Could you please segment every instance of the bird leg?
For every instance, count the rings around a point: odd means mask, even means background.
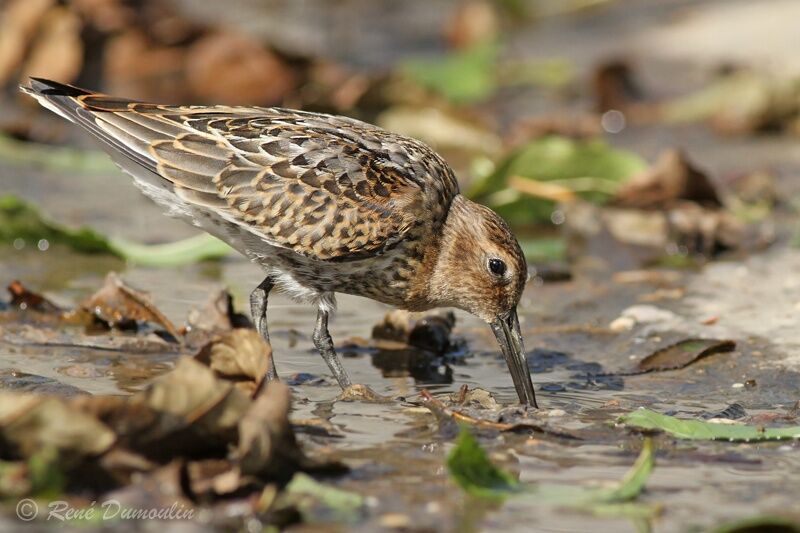
[[[334,345],[328,329],[328,320],[329,314],[326,310],[319,308],[317,317],[316,326],[312,336],[314,344],[327,364],[329,368],[343,390],[351,386],[351,382],[345,370],[341,364],[334,349]]]
[[[269,335],[266,316],[268,295],[274,284],[274,280],[268,276],[251,292],[250,297],[251,314],[256,329],[266,343],[271,345]],[[275,366],[274,355],[270,357],[269,366],[264,380],[271,381],[278,378]]]

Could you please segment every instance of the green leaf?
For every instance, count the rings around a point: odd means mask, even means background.
[[[166,267],[193,264],[204,260],[217,259],[224,257],[232,252],[232,248],[225,243],[209,234],[203,233],[181,240],[163,244],[145,245],[119,239],[111,239],[110,244],[111,249],[118,255],[133,263],[147,266]]]
[[[34,206],[14,196],[0,196],[0,243],[11,245],[19,239],[33,245],[43,238],[51,244],[63,245],[81,253],[103,253],[112,254],[135,264],[164,267],[191,264],[204,260],[224,257],[231,252],[231,248],[223,242],[208,234],[202,234],[172,243],[145,245],[119,239],[110,239],[88,228],[71,229],[46,219]]]
[[[359,494],[330,486],[318,482],[306,474],[296,473],[286,488],[280,506],[290,505],[296,508],[302,515],[304,522],[329,522],[352,523],[358,520],[362,512],[364,504],[364,498]]]
[[[790,439],[800,439],[800,426],[780,428],[766,428],[735,424],[720,424],[690,419],[680,419],[643,408],[620,417],[619,422],[634,428],[649,430],[655,429],[664,431],[677,438],[696,440],[726,440],[734,442],[743,442]]]
[[[606,503],[617,503],[628,502],[637,498],[642,491],[654,468],[655,464],[655,456],[651,439],[645,439],[642,450],[634,464],[621,481],[617,487],[600,491],[597,495],[597,500]]]
[[[11,195],[0,196],[0,243],[13,244],[18,238],[33,244],[44,238],[51,244],[60,244],[68,246],[77,251],[88,253],[110,253],[112,250],[107,240],[99,234],[88,228],[69,229],[45,220],[33,206]]]
[[[492,464],[483,450],[467,428],[462,428],[456,443],[447,460],[448,471],[454,480],[465,492],[476,497],[501,501],[508,497],[522,498],[531,505],[554,505],[587,511],[598,516],[624,516],[636,519],[650,518],[656,514],[657,509],[653,506],[633,502],[641,493],[654,468],[655,456],[651,439],[645,439],[642,450],[634,464],[619,483],[612,487],[600,489],[558,484],[538,485],[521,483],[508,473]]]
[[[549,221],[555,203],[551,200],[531,196],[509,186],[510,178],[519,178],[551,183],[572,191],[586,200],[601,203],[609,198],[624,181],[647,167],[646,161],[632,152],[614,149],[601,140],[575,140],[558,136],[547,136],[533,141],[517,149],[497,164],[494,172],[476,180],[467,192],[468,196],[480,202],[489,204],[511,223],[520,224]]]
[[[520,245],[527,260],[543,262],[546,261],[557,261],[565,258],[567,245],[564,239],[559,237],[551,238],[520,238]]]
[[[407,62],[403,68],[404,73],[417,83],[442,95],[454,103],[464,104],[479,101],[487,98],[493,94],[497,87],[496,77],[494,72],[499,48],[496,42],[484,41],[475,44],[464,50],[434,59],[418,59]]]
[[[520,484],[512,475],[495,466],[488,458],[486,452],[482,449],[477,441],[467,428],[462,427],[454,448],[448,456],[447,461],[448,470],[456,483],[469,494],[479,497],[495,499],[502,499],[512,493],[517,492],[521,489]]]

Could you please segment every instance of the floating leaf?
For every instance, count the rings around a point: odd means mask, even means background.
[[[637,365],[635,371],[639,373],[678,369],[683,368],[707,356],[719,353],[729,352],[735,349],[736,343],[731,340],[703,339],[687,339],[656,351],[643,359]]]
[[[549,136],[535,140],[516,150],[499,163],[493,172],[476,181],[468,192],[470,197],[492,206],[511,223],[529,223],[533,221],[549,221],[556,199],[569,201],[575,195],[594,202],[605,202],[615,193],[622,182],[646,168],[647,164],[642,158],[630,152],[615,149],[600,140],[576,140],[555,136]],[[526,184],[526,180],[537,186],[537,190],[547,189],[547,193],[533,195]]]
[[[520,491],[522,487],[518,481],[508,473],[497,467],[489,461],[486,453],[480,446],[468,429],[462,427],[454,449],[449,453],[447,460],[448,470],[457,484],[468,493],[475,496],[494,499],[502,499],[512,493]]]
[[[793,439],[800,439],[800,427],[770,428],[733,424],[719,424],[690,419],[680,419],[642,408],[621,417],[619,422],[634,428],[648,430],[662,430],[677,438],[696,440],[724,440],[742,442]]]

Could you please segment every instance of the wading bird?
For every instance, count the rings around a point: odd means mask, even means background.
[[[131,176],[140,190],[172,215],[187,221],[223,240],[263,268],[266,276],[250,297],[254,326],[269,341],[266,316],[268,296],[273,286],[319,308],[312,340],[342,388],[351,383],[335,352],[327,324],[338,292],[366,297],[403,309],[418,311],[439,307],[456,307],[487,321],[497,338],[521,403],[537,406],[516,311],[527,277],[527,266],[519,244],[504,221],[496,213],[461,196],[454,174],[442,158],[421,142],[354,119],[279,108],[213,106],[175,106],[133,102],[42,79],[32,79],[24,90],[47,108],[90,132],[122,170]],[[278,377],[273,362],[267,378]]]

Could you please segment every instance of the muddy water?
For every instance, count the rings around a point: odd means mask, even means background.
[[[660,437],[658,463],[642,501],[661,507],[662,513],[653,521],[623,517],[598,518],[550,505],[533,506],[509,500],[504,506],[479,504],[466,497],[448,479],[443,462],[454,435],[440,431],[434,417],[415,403],[422,388],[438,394],[454,392],[463,384],[488,389],[503,403],[513,403],[514,391],[487,325],[460,312],[455,334],[466,341],[466,350],[412,374],[402,355],[342,349],[341,354],[352,379],[396,400],[387,404],[334,401],[339,391],[309,339],[315,311],[278,295],[270,298],[270,328],[280,374],[294,386],[294,420],[326,419],[331,434],[300,433],[308,453],[342,459],[353,471],[333,483],[368,495],[369,509],[360,527],[369,531],[385,525],[389,513],[405,515],[414,527],[457,530],[628,531],[639,530],[684,531],[758,513],[794,510],[799,489],[800,455],[795,443],[746,444],[682,442]],[[605,278],[578,276],[573,281],[528,287],[521,305],[521,319],[528,349],[535,350],[532,364],[543,417],[552,427],[579,432],[583,440],[573,441],[537,434],[481,433],[481,440],[510,471],[531,482],[589,485],[618,480],[634,460],[641,438],[613,425],[618,414],[643,406],[674,414],[717,413],[737,401],[749,414],[788,412],[798,396],[791,350],[797,340],[788,334],[770,340],[769,327],[734,318],[761,305],[757,292],[739,291],[740,298],[729,297],[738,285],[764,280],[764,268],[773,268],[776,276],[798,262],[798,252],[780,250],[757,260],[710,268],[698,273],[682,273],[669,287],[686,289],[685,298],[650,303],[674,314],[668,321],[637,325],[629,332],[611,333],[605,327],[626,308],[653,294],[663,282],[620,284]],[[17,278],[67,306],[96,290],[108,270],[118,270],[129,284],[150,292],[159,308],[180,325],[191,308],[199,307],[217,286],[228,287],[242,311],[250,289],[260,281],[258,269],[240,258],[176,269],[129,267],[114,259],[76,255],[54,246],[44,253],[29,246],[22,250],[3,249],[0,276],[4,282]],[[98,394],[131,392],[171,367],[177,353],[153,337],[152,348],[136,355],[109,348],[102,336],[81,346],[70,345],[70,336],[38,338],[29,330],[4,331],[0,348],[0,384],[5,387],[68,394],[83,391]],[[51,180],[72,178],[31,174],[27,180],[11,181],[11,188],[77,223],[89,223],[109,233],[153,241],[186,236],[188,229],[163,217],[121,180],[102,175],[69,182],[76,185],[51,195]],[[626,377],[596,375],[628,369],[640,358],[676,340],[696,335],[735,339],[738,343],[736,352],[712,356],[681,370]],[[340,347],[351,337],[366,337],[388,309],[374,302],[342,295],[332,333]],[[772,314],[790,315],[798,298],[784,298]],[[758,384],[752,389],[737,385],[752,379]],[[702,325],[712,311],[718,323]],[[115,206],[121,202],[132,206],[123,212]]]

